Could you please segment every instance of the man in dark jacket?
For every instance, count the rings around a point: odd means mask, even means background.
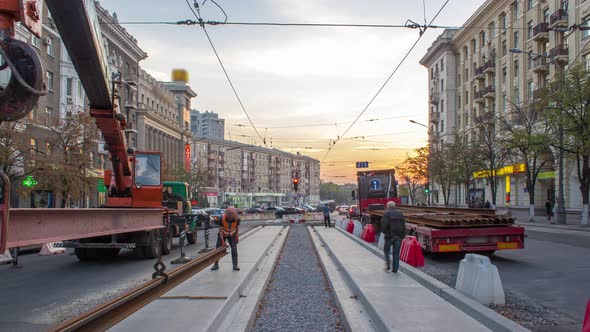
[[[400,212],[395,209],[396,204],[392,200],[386,204],[386,210],[382,218],[382,231],[385,237],[384,252],[386,264],[385,262],[386,271],[390,269],[389,258],[390,247],[393,246],[393,257],[392,272],[397,273],[399,266],[399,256],[401,243],[405,236],[406,232],[404,217]]]
[[[326,203],[322,209],[324,218],[325,227],[330,229],[331,225],[330,214],[330,209]]]

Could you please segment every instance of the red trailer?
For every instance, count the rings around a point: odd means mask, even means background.
[[[514,225],[514,218],[507,214],[497,215],[493,209],[440,208],[399,205],[399,200],[395,186],[394,170],[382,170],[380,171],[357,172],[358,181],[359,203],[361,207],[363,223],[372,223],[378,233],[386,202],[391,201],[396,202],[398,210],[403,213],[406,219],[406,227],[409,234],[416,236],[423,249],[428,252],[479,252],[489,254],[496,250],[519,249],[524,248],[524,228]]]

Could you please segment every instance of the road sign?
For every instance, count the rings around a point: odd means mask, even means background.
[[[368,168],[369,166],[369,162],[356,162],[356,168]]]

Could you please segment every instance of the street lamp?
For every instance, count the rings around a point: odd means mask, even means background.
[[[566,214],[564,194],[564,170],[563,172],[564,165],[563,148],[564,135],[563,128],[560,120],[559,137],[559,152],[558,161],[559,165],[558,176],[559,181],[558,188],[557,207],[557,211],[556,220],[557,224],[566,224]],[[549,56],[526,51],[521,50],[516,48],[508,49],[512,53],[518,54],[522,53],[530,55],[539,57],[543,57],[547,59],[558,66],[557,62],[554,62],[552,58]]]
[[[422,126],[428,129],[428,133],[429,151],[429,155],[430,153],[430,129],[428,126],[410,119],[409,122],[410,122],[417,125]],[[426,191],[427,196],[428,206],[432,205],[431,204],[431,201],[430,188],[428,187],[427,192]],[[428,166],[427,169],[427,186],[429,186],[430,183],[430,179],[428,170]]]

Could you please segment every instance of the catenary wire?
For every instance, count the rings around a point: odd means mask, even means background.
[[[424,30],[420,30],[421,32],[418,38],[406,53],[399,63],[378,90],[377,92],[369,102],[366,107],[362,110],[350,126],[345,130],[343,134],[338,137],[330,147],[327,152],[323,159],[323,161],[325,160],[332,149],[338,142],[341,138],[345,136],[348,132],[366,111],[378,96],[388,83],[402,65],[421,39],[425,32],[438,16],[446,6],[450,0],[446,0],[427,26],[424,27]]]
[[[262,136],[254,124],[241,99],[222,61],[204,25],[201,25],[205,34],[220,65],[229,84],[243,111],[251,125],[254,129],[257,135],[265,146],[267,146],[266,141]],[[200,22],[202,21],[200,16],[191,6],[188,0],[185,1],[191,11]]]
[[[372,122],[393,119],[410,118],[413,116],[396,116],[394,117],[376,118],[372,119],[362,120],[364,122]],[[353,122],[332,122],[334,123],[311,124],[304,124],[305,127],[331,126],[351,123]],[[278,126],[264,126],[265,128],[270,129],[275,129],[296,128],[300,128],[303,126],[302,125]],[[229,125],[240,127],[251,127],[244,124],[234,123],[226,123]]]

